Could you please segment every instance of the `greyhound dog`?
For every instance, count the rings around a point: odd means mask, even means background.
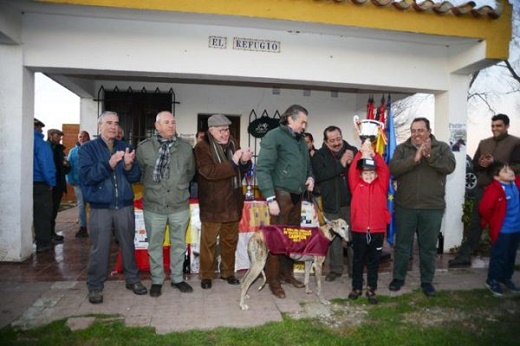
[[[266,283],[266,276],[264,270],[269,250],[262,230],[257,230],[248,241],[247,250],[250,261],[250,267],[242,280],[240,295],[240,309],[247,310],[250,308],[245,303],[245,299],[250,297],[247,294],[249,288],[259,275],[261,273],[263,277],[263,282],[259,289],[262,290]],[[322,267],[326,256],[290,254],[291,258],[298,261],[304,261],[305,265],[305,274],[304,278],[305,290],[307,294],[313,293],[309,286],[309,280],[312,267],[315,269],[316,287],[316,293],[322,304],[326,305],[331,304],[321,295],[321,285]],[[345,220],[341,219],[337,219],[326,223],[318,228],[330,242],[335,234],[347,241],[349,240],[349,227]]]

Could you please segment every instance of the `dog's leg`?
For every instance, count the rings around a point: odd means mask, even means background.
[[[322,295],[322,284],[321,286],[322,278],[322,269],[325,258],[324,256],[315,256],[315,268],[316,284],[317,288],[316,289],[316,293],[321,303],[325,305],[329,305],[330,303],[329,301],[325,299]]]
[[[312,293],[312,291],[309,284],[310,280],[310,273],[312,269],[313,263],[312,259],[310,259],[304,261],[305,266],[304,281],[305,289],[305,293],[308,294]]]
[[[258,276],[264,269],[267,258],[267,249],[263,235],[261,232],[256,232],[250,239],[247,246],[247,249],[250,261],[250,267],[246,273],[242,281],[240,293],[240,308],[243,310],[247,310],[250,308],[245,303],[246,296],[248,298],[247,293],[248,289]],[[263,274],[264,280],[264,286],[265,284],[265,274]]]
[[[261,285],[258,289],[258,291],[261,291],[265,286],[267,282],[265,271],[266,270],[262,270],[261,275],[262,273],[263,281]],[[264,262],[264,267],[265,265],[265,260]],[[267,260],[267,257],[266,258]]]

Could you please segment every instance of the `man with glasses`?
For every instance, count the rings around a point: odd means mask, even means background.
[[[389,165],[391,173],[396,178],[397,186],[395,197],[396,243],[394,249],[393,279],[388,287],[392,291],[399,291],[404,284],[407,273],[409,255],[414,235],[417,231],[419,247],[421,287],[424,294],[430,297],[436,294],[433,282],[437,252],[437,241],[446,204],[445,199],[446,176],[454,171],[456,162],[453,154],[448,144],[437,140],[431,133],[429,120],[425,118],[415,118],[411,125],[411,135],[408,140],[397,146]]]
[[[351,194],[347,179],[347,175],[349,168],[354,156],[357,152],[357,148],[351,145],[343,139],[341,129],[335,126],[328,126],[323,133],[323,145],[311,159],[313,171],[315,175],[315,179],[322,197],[324,215],[330,220],[340,218],[345,219],[350,226],[350,210]],[[330,270],[325,279],[327,281],[333,281],[342,275],[344,267],[343,260],[343,246],[341,237],[335,237],[331,243],[328,252]]]
[[[221,114],[215,114],[208,118],[208,131],[206,135],[195,147],[195,153],[199,184],[198,194],[199,198],[200,218],[202,225],[200,251],[200,266],[199,273],[202,289],[211,289],[215,273],[217,237],[219,240],[221,261],[219,270],[221,278],[231,285],[239,285],[239,281],[235,276],[235,254],[238,241],[238,225],[241,218],[244,200],[241,183],[242,178],[252,165],[252,153],[249,148],[241,149],[235,139],[231,137],[229,129],[231,122],[227,117]]]

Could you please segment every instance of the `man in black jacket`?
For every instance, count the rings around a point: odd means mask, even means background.
[[[52,193],[53,207],[51,223],[52,231],[52,241],[55,243],[61,243],[65,240],[63,236],[56,234],[56,228],[55,230],[57,216],[63,195],[67,193],[67,188],[65,176],[70,172],[70,164],[65,158],[65,152],[64,154],[65,147],[60,143],[64,134],[63,132],[57,129],[49,129],[47,135],[47,140],[52,151],[56,172],[56,186],[53,187]]]
[[[327,219],[343,218],[350,226],[350,209],[351,193],[348,184],[347,177],[347,173],[354,156],[358,152],[356,148],[343,140],[340,128],[333,126],[329,126],[324,131],[324,139],[323,146],[315,154],[311,159],[313,171],[315,175],[315,179],[321,194],[323,203],[323,210]],[[336,236],[330,245],[328,253],[330,269],[325,281],[333,281],[343,274],[343,252],[342,239]]]

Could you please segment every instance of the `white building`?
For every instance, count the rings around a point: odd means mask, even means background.
[[[507,58],[511,29],[511,6],[504,0],[498,2],[496,8],[478,7],[471,3],[456,7],[446,2],[442,4],[407,2],[392,3],[388,0],[258,0],[254,1],[226,0],[173,1],[161,0],[143,2],[127,0],[0,0],[0,203],[0,261],[22,261],[32,252],[32,171],[34,96],[34,72],[42,72],[81,97],[81,128],[97,134],[96,121],[101,110],[110,109],[119,113],[129,140],[136,141],[149,133],[157,111],[170,107],[175,111],[179,133],[194,134],[206,114],[221,113],[236,116],[236,135],[240,137],[241,145],[254,147],[255,143],[247,134],[251,114],[272,116],[297,102],[310,111],[309,129],[319,146],[323,129],[332,123],[342,128],[346,140],[357,145],[352,126],[353,114],[364,116],[368,94],[375,94],[377,104],[380,97],[389,93],[395,98],[419,92],[435,94],[434,134],[441,140],[448,141],[451,128],[466,128],[466,96],[470,73]],[[457,169],[448,179],[447,211],[443,227],[446,249],[459,244],[462,236],[461,214],[464,191],[464,152],[459,152]]]

